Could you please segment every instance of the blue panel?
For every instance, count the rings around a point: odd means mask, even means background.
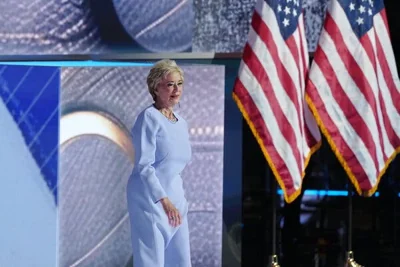
[[[6,105],[21,130],[27,146],[31,152],[50,190],[53,191],[54,198],[56,199],[56,192],[53,188],[57,185],[58,161],[59,112],[58,110],[59,100],[60,74],[59,68],[53,67],[23,66],[0,66],[0,96]]]

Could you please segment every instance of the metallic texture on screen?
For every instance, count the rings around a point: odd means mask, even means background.
[[[112,52],[216,52],[222,53],[241,52],[246,41],[249,28],[256,0],[228,0],[214,1],[186,0],[158,1],[156,9],[151,1],[143,0],[53,0],[20,0],[17,5],[13,0],[2,0],[0,4],[0,8],[3,12],[0,18],[0,54],[4,55],[61,54],[82,54]],[[315,50],[325,14],[327,0],[304,0],[305,23],[308,46],[310,53]]]
[[[131,247],[125,195],[126,183],[132,169],[132,164],[126,153],[116,144],[109,139],[96,135],[82,135],[62,148],[60,167],[59,200],[59,230],[59,253],[60,267],[69,266],[125,266],[131,257]],[[193,153],[192,160],[182,174],[189,204],[189,223],[190,229],[193,267],[217,267],[221,265],[223,223],[222,218],[223,145],[224,121],[224,66],[200,65],[198,66],[183,66],[185,73],[185,89],[178,112],[187,120]],[[61,74],[62,89],[61,94],[62,112],[64,116],[68,114],[68,110],[85,109],[103,114],[119,124],[122,132],[129,134],[126,130],[132,128],[137,114],[152,102],[145,83],[149,67],[143,67],[123,68],[63,68]]]

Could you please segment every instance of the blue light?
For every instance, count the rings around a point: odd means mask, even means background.
[[[309,196],[348,196],[348,191],[344,190],[305,190],[304,195]],[[278,192],[279,195],[283,195],[283,190],[279,189]],[[378,197],[379,196],[379,192],[377,192],[373,195],[376,197]],[[398,197],[400,197],[400,193],[398,193]]]
[[[90,60],[86,61],[18,61],[4,62],[0,62],[0,65],[20,65],[39,66],[43,66],[64,67],[135,67],[152,66],[154,63],[134,62],[128,62],[106,61],[93,61]]]

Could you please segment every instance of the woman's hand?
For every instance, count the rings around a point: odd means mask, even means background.
[[[176,227],[180,225],[181,223],[181,216],[179,212],[168,198],[164,198],[160,200],[160,201],[166,214],[167,214],[168,219],[171,226]]]

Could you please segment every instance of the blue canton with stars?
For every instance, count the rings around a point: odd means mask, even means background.
[[[299,17],[302,11],[302,0],[265,0],[266,3],[273,9],[279,25],[280,31],[284,40],[287,40],[293,33],[297,29],[298,25]]]
[[[354,32],[360,38],[365,34],[372,28],[373,24],[373,19],[374,15],[380,12],[384,7],[383,0],[337,0],[344,10],[346,14]]]

